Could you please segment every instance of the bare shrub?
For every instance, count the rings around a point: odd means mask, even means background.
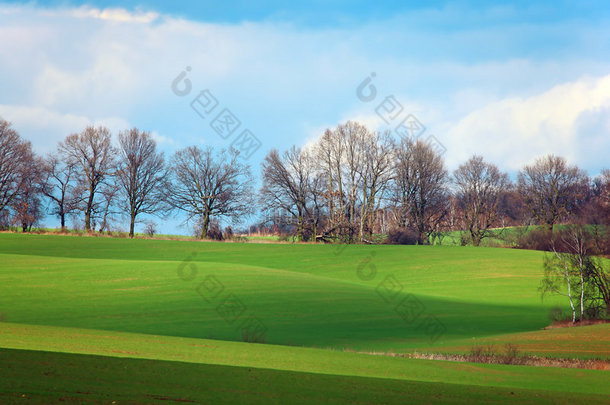
[[[537,250],[544,251],[549,251],[551,248],[552,236],[552,232],[548,229],[535,229],[524,233],[519,236],[516,243],[518,248],[523,249]]]
[[[227,226],[224,231],[223,238],[227,240],[230,240],[234,238],[234,233],[231,227],[232,226]]]
[[[507,343],[505,346],[505,354],[503,357],[503,364],[519,364],[519,353],[518,346],[511,343]]]
[[[411,229],[394,229],[389,232],[386,240],[386,244],[403,245],[413,245],[417,244],[418,236],[417,232]]]
[[[155,222],[153,221],[148,221],[146,224],[144,231],[144,233],[148,236],[152,238],[157,232],[157,226]]]

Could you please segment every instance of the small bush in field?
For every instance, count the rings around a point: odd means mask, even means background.
[[[152,237],[157,233],[157,227],[155,222],[151,221],[148,221],[146,225],[144,231],[144,232],[147,236]]]
[[[413,230],[409,229],[394,229],[389,232],[386,240],[386,244],[405,245],[413,245],[417,244],[417,234]]]

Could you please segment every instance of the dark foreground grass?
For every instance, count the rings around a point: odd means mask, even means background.
[[[453,403],[457,404],[498,403],[543,404],[610,403],[608,396],[510,388],[485,387],[466,385],[318,374],[253,368],[198,364],[33,351],[2,349],[0,353],[0,403],[30,403],[34,404],[79,403],[147,404],[151,403],[270,404],[356,404]]]

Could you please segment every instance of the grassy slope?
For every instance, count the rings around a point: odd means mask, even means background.
[[[246,316],[256,316],[266,325],[268,343],[325,347],[385,350],[400,350],[431,344],[431,332],[420,323],[429,315],[442,322],[443,334],[434,344],[446,344],[451,340],[535,330],[548,324],[548,313],[553,301],[541,303],[536,287],[540,278],[541,256],[540,252],[460,247],[364,246],[276,245],[233,244],[0,234],[0,315],[8,322],[81,327],[190,337],[241,340],[239,325]],[[227,322],[215,309],[231,294],[242,302],[245,310],[237,321]],[[420,301],[417,320],[408,312],[403,320],[395,308],[409,294],[414,294]],[[196,289],[210,276],[222,284],[223,291],[217,297],[201,296]],[[379,285],[389,276],[399,283],[400,293],[394,297]],[[194,274],[193,280],[184,281],[177,272],[181,265],[185,274]],[[359,278],[358,269],[370,275],[369,279]]]
[[[279,370],[284,371],[408,381],[433,382],[485,387],[494,387],[603,395],[610,395],[610,387],[607,383],[608,373],[604,371],[493,365],[416,360],[318,349],[218,341],[67,328],[4,324],[0,336],[0,347],[11,349],[29,349],[34,350],[160,360],[234,367]]]
[[[473,337],[494,339],[494,335],[538,329],[548,323],[547,314],[552,302],[541,304],[536,289],[540,274],[541,253],[527,251],[441,247],[351,246],[339,251],[336,246],[227,244],[0,234],[0,322],[0,378],[0,402],[14,402],[25,392],[33,403],[107,401],[114,395],[121,401],[149,403],[154,401],[273,402],[379,403],[451,401],[466,403],[492,401],[497,402],[602,403],[610,394],[606,372],[423,361],[328,350],[198,339],[202,337],[239,340],[239,320],[230,324],[214,310],[220,301],[202,298],[195,289],[211,274],[225,286],[220,298],[233,294],[246,305],[246,312],[266,322],[268,342],[323,347],[393,350],[405,350],[431,346],[425,329],[416,322],[406,322],[393,310],[399,298],[413,292],[423,304],[424,314],[436,316],[447,328],[435,347],[456,347]],[[378,286],[389,274],[395,277],[403,289],[389,304],[378,293]],[[358,269],[373,269],[375,273],[371,280],[358,277]],[[179,267],[193,272],[193,279],[182,280],[177,271]],[[149,359],[147,363],[134,359],[98,357],[92,355]],[[121,333],[114,330],[148,333],[144,335]],[[45,351],[82,353],[76,356]],[[92,329],[73,329],[60,326],[75,326]]]

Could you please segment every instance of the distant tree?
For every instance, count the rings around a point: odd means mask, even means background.
[[[525,166],[518,176],[518,188],[531,212],[533,218],[546,225],[551,232],[558,220],[564,216],[568,216],[576,210],[579,196],[582,192],[588,181],[586,174],[576,166],[570,166],[564,158],[551,155],[540,158],[532,165]]]
[[[334,235],[336,234],[335,230],[340,220],[342,210],[341,189],[341,163],[343,146],[342,141],[335,131],[327,129],[317,143],[315,149],[315,158],[322,176],[324,177],[324,184],[325,192],[321,195],[325,201],[327,209],[329,234]]]
[[[328,190],[323,194],[328,208],[329,222],[329,233],[342,237],[345,242],[352,243],[359,231],[361,220],[358,207],[361,202],[361,193],[363,189],[363,175],[366,170],[366,148],[369,144],[372,134],[366,127],[356,122],[349,121],[331,130],[327,130],[317,144],[317,157],[318,167],[324,179],[324,187]]]
[[[499,207],[502,195],[510,186],[507,174],[503,173],[493,164],[485,162],[483,157],[475,155],[453,172],[454,182],[457,188],[456,193],[457,202],[461,208],[464,216],[464,221],[474,246],[479,246],[482,240],[490,235],[490,229],[495,226],[500,215]]]
[[[360,225],[360,240],[364,241],[365,234],[372,235],[375,218],[393,174],[393,164],[392,155],[394,151],[394,145],[388,132],[381,133],[377,132],[370,134],[363,139],[364,145],[364,163],[361,167],[362,172],[361,175],[362,179]]]
[[[148,221],[146,224],[144,231],[144,233],[150,237],[153,237],[157,232],[157,226],[155,222],[153,221]]]
[[[592,223],[610,226],[610,170],[604,169],[601,174],[594,179],[591,189],[591,203],[590,207],[591,214],[589,218]]]
[[[121,212],[118,206],[118,199],[120,188],[119,184],[112,182],[105,182],[99,190],[100,199],[98,201],[94,206],[92,216],[94,223],[99,223],[98,231],[100,232],[109,231],[111,222],[115,219],[115,216],[120,214]]]
[[[500,214],[500,224],[502,228],[510,226],[522,225],[528,223],[531,219],[528,209],[525,204],[522,196],[514,185],[507,190],[505,190],[501,193],[498,207]]]
[[[23,180],[17,194],[12,203],[14,215],[13,223],[21,228],[23,232],[30,232],[33,226],[39,223],[43,216],[43,206],[41,201],[43,184],[42,180],[44,168],[41,159],[33,154],[26,157],[27,160],[22,167],[23,171],[21,175]]]
[[[261,191],[263,209],[271,212],[278,213],[285,218],[291,218],[290,223],[296,230],[296,236],[298,240],[305,240],[307,233],[314,236],[318,217],[316,210],[318,209],[315,198],[317,193],[316,186],[316,172],[310,155],[305,151],[294,146],[281,155],[277,150],[271,150],[262,164],[263,185]]]
[[[430,235],[437,230],[438,226],[449,211],[449,194],[447,188],[448,174],[441,156],[426,142],[419,140],[415,142],[404,140],[397,146],[395,160],[395,175],[392,186],[392,199],[399,209],[399,228],[404,229],[409,225],[415,229],[418,235],[418,244],[430,244]]]
[[[22,140],[18,133],[12,128],[10,123],[0,118],[0,212],[7,211],[13,200],[21,190],[24,182],[27,181],[28,165],[33,161],[33,154],[30,142]]]
[[[117,175],[117,181],[120,187],[120,192],[123,197],[123,204],[130,217],[130,225],[129,236],[133,239],[136,220],[140,214],[157,214],[166,207],[166,197],[168,189],[167,176],[163,153],[156,152],[156,143],[149,133],[134,128],[119,134],[119,157]]]
[[[80,186],[74,190],[82,191],[78,208],[85,213],[85,230],[89,232],[92,228],[92,217],[95,212],[96,196],[99,189],[115,171],[115,160],[116,150],[111,144],[111,134],[107,128],[89,126],[79,134],[69,135],[64,141],[59,144],[59,150],[66,163],[78,167]]]
[[[237,221],[241,216],[249,214],[253,211],[254,202],[252,196],[252,178],[249,167],[238,159],[238,153],[233,149],[215,154],[211,148],[202,149],[195,146],[191,146],[176,152],[172,159],[170,167],[171,181],[173,188],[169,201],[171,205],[187,214],[187,220],[201,219],[201,237],[206,239],[211,217],[227,217]]]
[[[50,213],[56,216],[60,221],[61,231],[66,230],[66,216],[74,211],[75,205],[73,190],[76,178],[75,167],[73,163],[63,162],[57,153],[51,153],[45,157],[42,163],[43,167],[42,176],[42,185],[41,192],[51,201],[52,208]]]

